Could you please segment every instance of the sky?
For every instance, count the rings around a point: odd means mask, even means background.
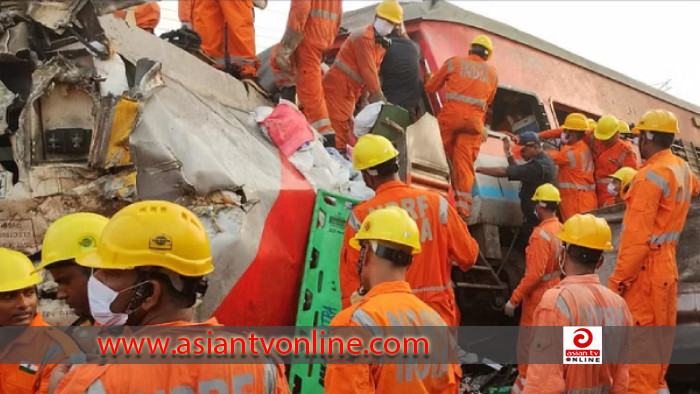
[[[661,88],[670,94],[700,106],[700,22],[700,2],[688,1],[551,1],[449,1],[457,6],[512,26],[522,31],[536,36],[599,64],[655,87]],[[284,32],[290,2],[286,0],[270,0],[267,10],[256,10],[256,45],[259,52],[277,43]],[[161,21],[157,29],[158,34],[179,27],[176,1],[160,1],[161,11]],[[345,12],[378,3],[374,1],[362,1],[344,0],[343,6]]]

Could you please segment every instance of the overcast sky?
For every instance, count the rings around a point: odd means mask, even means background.
[[[460,7],[507,24],[543,39],[595,62],[653,86],[665,89],[669,93],[700,106],[700,2],[680,1],[450,1]],[[285,28],[289,4],[288,0],[270,0],[267,10],[256,10],[256,41],[259,52],[279,41]],[[162,12],[158,33],[178,27],[176,1],[160,1]],[[374,1],[359,1],[345,0],[343,5],[345,12],[378,3]]]

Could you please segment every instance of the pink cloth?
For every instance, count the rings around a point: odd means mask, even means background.
[[[278,147],[285,157],[289,157],[295,153],[302,145],[314,139],[314,134],[313,130],[302,113],[295,108],[287,104],[281,103],[273,110],[272,114],[260,123],[267,128],[269,137]]]

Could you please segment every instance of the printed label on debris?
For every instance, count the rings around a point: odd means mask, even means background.
[[[27,248],[32,248],[36,247],[35,235],[33,228],[32,221],[28,219],[22,220],[0,220],[0,246],[11,249],[21,250]]]

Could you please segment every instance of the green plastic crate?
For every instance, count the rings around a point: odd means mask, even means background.
[[[486,394],[508,394],[512,391],[512,386],[504,386],[502,387],[489,387],[486,392]]]
[[[317,195],[307,249],[305,268],[301,286],[296,325],[302,327],[329,326],[332,319],[341,309],[341,297],[339,279],[339,256],[344,236],[345,224],[353,208],[359,201],[351,198],[320,190]],[[325,364],[292,364],[289,378],[292,394],[324,394],[323,379],[325,375]],[[300,331],[298,335],[306,334]]]

